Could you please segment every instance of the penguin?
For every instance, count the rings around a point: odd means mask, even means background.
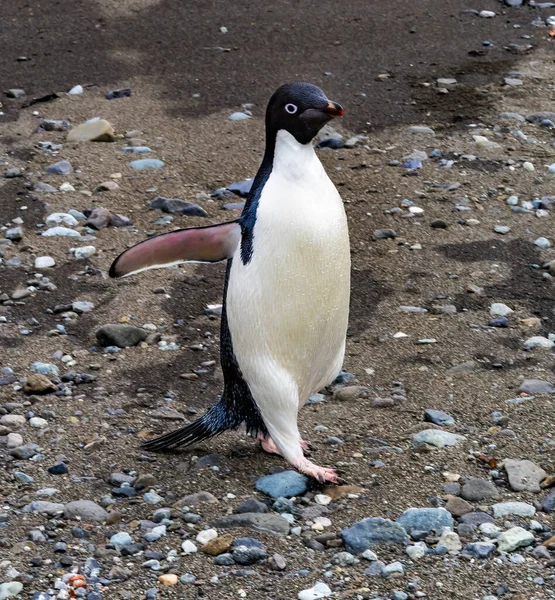
[[[221,364],[225,386],[221,397],[202,417],[181,429],[143,443],[145,450],[156,451],[190,445],[244,425],[249,434],[258,437],[264,450],[279,454],[298,471],[321,482],[338,483],[338,475],[333,469],[317,466],[305,455],[308,445],[300,436],[297,423],[299,410],[310,396],[330,384],[340,372],[344,358],[350,295],[350,247],[346,215],[341,197],[325,171],[311,142],[325,124],[344,113],[342,106],[329,100],[321,89],[310,83],[293,82],[280,86],[270,98],[265,117],[266,139],[264,155],[240,218],[223,224],[181,229],[147,239],[120,254],[110,266],[109,276],[119,278],[154,268],[167,267],[188,261],[205,262],[227,261],[221,322]]]

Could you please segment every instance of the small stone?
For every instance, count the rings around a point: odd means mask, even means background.
[[[52,267],[56,265],[55,259],[49,256],[43,256],[41,257],[37,257],[35,260],[34,264],[34,268],[39,270]]]
[[[16,428],[24,426],[26,424],[26,420],[23,415],[11,414],[7,414],[0,417],[0,424],[10,428]]]
[[[46,225],[50,225],[63,224],[73,227],[78,225],[78,221],[75,217],[68,213],[52,213],[46,217],[45,221]]]
[[[545,513],[549,513],[555,510],[555,491],[553,491],[544,499],[542,505],[542,509]]]
[[[103,326],[96,331],[96,337],[101,346],[107,347],[112,346],[123,348],[134,346],[145,339],[148,332],[140,328],[129,325],[121,324],[109,324]]]
[[[32,428],[37,429],[44,429],[48,427],[48,422],[47,420],[40,417],[31,417],[33,418],[29,419],[29,424]]]
[[[448,446],[455,446],[460,441],[467,440],[464,436],[440,430],[432,429],[427,429],[413,435],[413,443],[416,445],[424,443],[441,448]]]
[[[119,185],[114,181],[110,180],[108,181],[103,182],[97,186],[96,191],[100,192],[115,191],[119,189]]]
[[[17,168],[11,168],[4,172],[4,177],[8,179],[13,178],[21,177],[23,174],[21,170]]]
[[[414,134],[431,135],[435,135],[435,133],[433,129],[429,127],[425,126],[410,126],[405,129],[406,133]]]
[[[492,18],[496,16],[496,14],[494,11],[486,10],[482,10],[479,12],[479,16],[483,18]]]
[[[81,237],[81,234],[77,231],[64,227],[52,227],[41,233],[41,236],[48,237]]]
[[[494,516],[496,519],[511,515],[515,515],[523,517],[531,517],[535,515],[536,509],[530,504],[523,502],[518,502],[506,502],[494,504],[492,507]]]
[[[89,215],[87,219],[86,224],[96,230],[101,230],[109,226],[111,222],[112,218],[112,213],[108,209],[101,207],[94,209]]]
[[[207,529],[203,530],[197,534],[196,539],[201,545],[205,545],[210,541],[216,539],[218,535],[217,531],[214,529]]]
[[[508,316],[514,312],[511,308],[506,305],[502,303],[493,303],[490,307],[490,314],[493,316],[499,316],[504,317]]]
[[[387,565],[383,567],[381,573],[382,577],[387,578],[398,576],[402,576],[404,573],[404,568],[401,562],[397,561]]]
[[[73,87],[67,92],[68,94],[69,95],[81,95],[84,93],[84,89],[83,86],[79,85],[77,85]]]
[[[540,493],[541,489],[540,484],[547,474],[544,470],[528,460],[516,460],[508,459],[504,461],[504,467],[507,473],[510,487],[515,491],[525,491],[535,493]]]
[[[446,221],[439,219],[433,220],[430,224],[432,228],[437,229],[447,229],[449,225]]]
[[[106,510],[91,500],[76,500],[78,501],[73,501],[66,504],[64,510],[64,517],[67,519],[74,519],[79,518],[85,521],[90,521],[103,522],[107,520],[108,514]]]
[[[546,338],[542,336],[534,336],[527,339],[524,343],[524,348],[528,350],[539,348],[537,349],[544,349],[548,350],[554,347],[555,343],[553,340]]]
[[[164,162],[158,159],[150,158],[142,159],[135,160],[130,162],[129,165],[133,170],[137,171],[141,171],[151,169],[159,169],[164,167]]]
[[[212,556],[216,556],[226,552],[229,550],[233,541],[233,535],[227,534],[215,538],[211,540],[204,544],[201,551]]]
[[[547,249],[551,247],[551,243],[547,238],[543,237],[538,237],[534,242],[535,245],[541,249]]]
[[[48,468],[48,472],[51,474],[56,475],[61,475],[66,474],[68,473],[68,469],[67,465],[63,462],[60,462]]]
[[[115,141],[115,135],[111,125],[108,121],[101,119],[97,119],[88,121],[71,129],[68,134],[67,141],[70,142],[82,142],[86,141],[109,142]]]
[[[495,550],[495,545],[489,542],[477,542],[468,544],[464,547],[463,554],[469,555],[475,558],[484,559],[491,557]]]
[[[427,545],[423,542],[418,542],[412,546],[408,546],[405,551],[409,557],[413,560],[417,560],[425,556],[427,552]]]
[[[187,554],[192,554],[198,552],[198,548],[197,547],[193,542],[189,540],[185,540],[182,544],[181,549]]]
[[[24,393],[28,395],[35,394],[46,394],[53,393],[57,391],[57,386],[50,381],[45,375],[38,374],[32,373],[27,379],[27,381],[23,388]]]
[[[205,217],[209,216],[205,210],[196,204],[176,198],[167,198],[159,196],[149,203],[151,209],[159,209],[166,213],[179,214],[190,216]]]
[[[341,536],[345,544],[346,549],[353,554],[361,554],[366,550],[380,543],[398,543],[405,544],[409,542],[409,538],[404,528],[399,524],[383,518],[376,517],[374,518],[366,518],[341,531]]]
[[[85,246],[83,247],[75,248],[74,255],[76,259],[87,259],[93,256],[96,252],[96,248],[93,246]]]
[[[7,98],[20,99],[25,97],[25,91],[22,89],[13,88],[11,89],[5,90],[5,95]]]
[[[158,577],[158,581],[163,585],[168,586],[172,586],[177,584],[179,580],[177,575],[173,574],[163,574]]]
[[[518,548],[528,546],[533,543],[535,539],[532,533],[520,527],[514,527],[501,533],[497,539],[498,552],[512,552]]]
[[[437,544],[437,548],[446,548],[450,554],[458,554],[462,548],[462,544],[458,534],[452,531],[444,530]]]
[[[318,582],[311,588],[300,591],[297,596],[298,600],[317,600],[322,598],[326,598],[332,595],[332,591],[327,584],[322,582]]]
[[[455,421],[453,417],[447,413],[440,410],[428,409],[424,409],[424,421],[433,423],[440,426],[447,426],[454,425]]]
[[[470,503],[463,499],[456,496],[449,496],[445,508],[446,510],[456,517],[459,517],[465,514],[472,512],[473,507]]]
[[[11,597],[16,596],[23,590],[23,583],[16,581],[13,581],[0,584],[0,600],[4,600]],[[315,596],[315,598],[326,597],[324,596]]]
[[[489,481],[473,477],[467,479],[461,489],[461,494],[462,498],[470,502],[478,502],[490,499],[497,499],[499,496],[499,492],[495,485]]]
[[[123,88],[119,88],[108,92],[105,97],[109,100],[113,99],[117,99],[126,97],[130,97],[132,95],[132,91],[131,88],[125,87]]]
[[[412,508],[407,510],[397,519],[397,523],[406,530],[409,535],[414,531],[436,532],[441,533],[444,528],[453,530],[454,523],[452,515],[444,508]]]
[[[5,233],[5,238],[12,241],[20,241],[23,237],[23,231],[21,227],[13,227],[15,228],[8,229]]]
[[[253,498],[249,498],[243,502],[235,508],[234,512],[239,514],[244,513],[268,513],[268,506],[262,502],[258,500]]]
[[[394,239],[397,237],[397,233],[394,230],[390,229],[379,229],[374,231],[372,235],[372,239],[376,241],[378,240],[387,239]]]
[[[233,548],[232,559],[238,564],[245,565],[251,565],[266,559],[266,553],[264,549],[254,546],[247,546],[241,545]]]
[[[278,498],[282,497],[287,498],[304,494],[308,486],[308,478],[295,471],[289,470],[283,472],[265,476],[258,479],[255,484],[256,489],[274,498]]]
[[[218,503],[217,498],[210,493],[202,491],[182,497],[177,504],[177,507],[182,506],[186,506],[190,507],[205,503],[212,504]]]
[[[538,379],[525,379],[519,389],[519,391],[530,395],[555,394],[555,386],[545,381]]]
[[[73,172],[73,168],[70,162],[66,160],[63,160],[46,167],[46,172],[50,174],[65,175],[69,174]]]
[[[278,515],[272,514],[246,513],[223,516],[215,519],[212,524],[219,529],[223,529],[235,527],[245,527],[260,531],[272,533],[280,536],[289,534],[290,525],[286,519]]]
[[[236,121],[247,120],[251,118],[248,114],[241,112],[233,112],[228,118],[228,120],[232,121]]]

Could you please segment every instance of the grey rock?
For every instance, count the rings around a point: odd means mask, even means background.
[[[125,348],[137,345],[147,337],[147,331],[140,328],[129,325],[121,324],[108,324],[103,326],[96,331],[96,337],[99,343],[104,347],[111,346],[115,346],[121,348]]]
[[[492,556],[496,548],[494,544],[487,542],[474,542],[476,543],[471,543],[465,546],[463,550],[463,554],[469,555],[475,558],[486,559]]]
[[[455,419],[450,415],[440,410],[428,409],[424,409],[424,421],[433,423],[440,426],[447,426],[455,424]]]
[[[467,525],[474,526],[478,526],[484,523],[494,523],[494,518],[490,515],[486,513],[482,512],[472,512],[462,515],[459,519],[460,523]]]
[[[25,97],[25,92],[23,89],[13,88],[12,89],[8,89],[4,91],[6,98],[20,99]]]
[[[81,237],[81,234],[77,231],[64,227],[59,226],[57,227],[53,227],[48,229],[41,233],[41,236],[48,237]]]
[[[396,561],[383,567],[381,573],[382,577],[387,578],[394,576],[404,575],[404,568],[401,562]]]
[[[396,521],[410,536],[414,531],[427,532],[433,532],[440,534],[445,527],[453,531],[454,523],[452,515],[444,508],[412,508],[405,511]]]
[[[542,505],[542,510],[547,513],[549,513],[555,510],[555,490],[554,490],[543,500]]]
[[[384,567],[387,565],[381,561],[378,560],[371,563],[364,571],[364,575],[373,577],[380,576]]]
[[[528,546],[533,543],[535,539],[532,533],[520,527],[514,527],[501,533],[497,538],[498,552],[512,552],[518,548]]]
[[[207,217],[210,215],[201,207],[196,204],[176,198],[167,198],[159,196],[149,203],[151,209],[159,209],[166,213],[179,214],[190,216]]]
[[[416,134],[431,135],[435,135],[435,133],[433,129],[429,127],[425,126],[410,126],[405,129],[406,133]]]
[[[295,471],[288,470],[280,473],[264,476],[258,479],[255,484],[256,489],[261,492],[274,498],[278,498],[282,497],[287,498],[304,494],[307,490],[309,481],[307,477]]]
[[[76,501],[72,501],[65,505],[64,512],[64,517],[68,519],[74,519],[78,517],[85,521],[92,521],[105,522],[109,515],[106,510],[94,502],[89,500],[78,500]]]
[[[73,168],[70,162],[66,160],[63,160],[46,167],[46,172],[50,174],[67,175],[73,172]]]
[[[20,226],[8,229],[5,233],[5,238],[12,241],[20,241],[23,237],[23,232],[22,228]]]
[[[111,222],[112,218],[112,213],[107,209],[103,207],[98,207],[91,211],[87,218],[86,225],[96,230],[101,230],[109,226]]]
[[[510,515],[514,515],[524,517],[531,517],[535,515],[536,509],[530,504],[523,502],[516,502],[509,502],[497,503],[492,506],[493,514],[496,519]]]
[[[451,376],[455,375],[462,374],[474,371],[478,368],[478,364],[474,361],[467,361],[456,365],[447,370],[446,373],[447,376]]]
[[[13,178],[21,177],[23,174],[21,170],[17,168],[11,168],[4,172],[4,177],[8,179]]]
[[[525,491],[535,493],[540,493],[541,489],[540,484],[547,475],[544,470],[529,460],[518,460],[506,459],[504,462],[504,467],[507,473],[510,486],[514,491]]]
[[[133,170],[137,171],[141,171],[149,169],[159,169],[164,167],[164,162],[158,159],[148,158],[146,159],[141,159],[135,160],[130,162],[129,165]]]
[[[405,544],[409,543],[410,539],[406,531],[401,525],[390,520],[377,517],[366,518],[341,531],[341,536],[345,544],[347,551],[353,554],[360,554],[378,544],[383,543],[398,543]]]
[[[397,233],[394,230],[390,229],[379,229],[374,231],[372,235],[372,239],[376,241],[378,240],[387,239],[394,239],[397,237]]]
[[[243,513],[224,516],[214,519],[213,524],[216,528],[221,528],[223,529],[237,527],[243,527],[259,531],[268,532],[276,535],[283,536],[288,535],[290,526],[288,521],[284,518],[278,515],[272,514],[248,513]]]
[[[49,184],[44,182],[39,182],[34,185],[34,191],[40,193],[56,193],[58,192],[57,188],[56,188]]]
[[[489,481],[477,478],[468,478],[462,487],[461,492],[461,497],[470,502],[479,502],[484,500],[495,499],[499,498],[499,492],[495,485]]]
[[[232,553],[232,557],[237,564],[246,565],[251,565],[266,559],[266,553],[264,549],[254,546],[248,546],[242,545],[234,548]]]
[[[518,390],[525,393],[530,395],[549,394],[555,394],[555,386],[545,381],[538,379],[525,379]]]
[[[235,182],[227,186],[227,190],[241,197],[247,197],[252,187],[253,182],[253,178],[250,178],[239,182]]]
[[[268,512],[268,506],[262,502],[258,500],[253,498],[249,498],[243,502],[235,508],[234,512],[238,514],[245,513],[260,513],[260,514]]]
[[[37,500],[32,502],[24,507],[23,510],[25,512],[36,512],[41,514],[45,514],[49,516],[59,516],[63,514],[64,510],[64,506],[63,504]]]
[[[39,122],[39,127],[47,131],[64,131],[70,128],[70,122],[65,120],[56,120],[44,119]]]
[[[527,116],[526,119],[529,122],[537,125],[541,124],[542,121],[546,120],[550,120],[555,121],[555,113],[548,111],[540,111],[542,112],[533,113]]]
[[[425,443],[439,448],[443,448],[447,446],[455,446],[458,442],[466,440],[465,436],[435,429],[428,429],[419,432],[413,435],[413,441],[415,445]]]

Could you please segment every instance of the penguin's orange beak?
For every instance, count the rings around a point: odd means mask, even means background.
[[[326,114],[333,118],[334,118],[344,115],[344,110],[342,106],[336,102],[328,101],[328,106],[322,111]]]

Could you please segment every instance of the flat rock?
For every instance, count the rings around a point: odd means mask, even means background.
[[[450,415],[444,411],[432,409],[424,409],[424,421],[433,423],[440,426],[447,426],[455,424],[455,419]]]
[[[536,509],[530,504],[523,502],[509,502],[497,503],[492,506],[493,514],[496,519],[511,515],[526,517],[531,517],[535,515]]]
[[[439,448],[443,448],[447,446],[455,446],[457,443],[466,439],[464,436],[436,429],[427,429],[413,435],[413,441],[415,445],[425,443]]]
[[[396,521],[409,535],[414,531],[422,531],[440,533],[445,527],[453,531],[454,523],[451,513],[444,508],[410,508],[403,513]]]
[[[215,504],[219,502],[217,498],[210,493],[204,491],[200,491],[195,493],[187,495],[180,499],[177,504],[179,506],[188,506],[190,507],[205,503],[211,504]]]
[[[50,174],[65,175],[69,174],[73,172],[73,168],[71,164],[68,160],[62,160],[46,167],[46,172]]]
[[[96,331],[96,337],[99,343],[104,347],[111,346],[116,346],[120,348],[125,348],[134,346],[145,339],[148,332],[140,328],[129,325],[121,324],[106,324]]]
[[[528,460],[520,460],[506,459],[504,462],[504,467],[507,473],[510,486],[514,491],[525,491],[535,493],[540,493],[541,489],[540,484],[545,478],[547,474],[543,469],[532,462]]]
[[[474,371],[478,368],[478,364],[474,361],[467,361],[462,363],[461,363],[450,368],[446,371],[446,376],[450,376],[462,374]]]
[[[64,510],[64,505],[60,503],[55,503],[44,501],[37,500],[32,502],[24,507],[23,510],[25,512],[35,512],[52,516],[58,516],[63,514]]]
[[[81,234],[77,231],[64,227],[59,226],[57,227],[53,227],[48,229],[41,233],[41,236],[48,237],[81,237]]]
[[[494,518],[490,515],[486,513],[482,512],[471,512],[463,515],[458,519],[462,523],[474,526],[478,526],[484,523],[494,523]]]
[[[453,495],[449,495],[446,502],[445,509],[449,512],[456,517],[460,517],[473,511],[473,507],[470,503],[463,499]]]
[[[501,533],[497,538],[498,552],[511,552],[519,548],[531,545],[535,539],[532,533],[520,527],[514,527]]]
[[[247,197],[252,187],[253,181],[253,177],[248,179],[230,184],[226,188],[227,190],[241,197]]]
[[[554,490],[545,498],[544,499],[542,503],[542,510],[547,513],[553,512],[555,509],[555,490]]]
[[[555,386],[548,382],[544,381],[540,379],[525,379],[519,389],[519,391],[528,394],[532,395],[549,394],[555,394]]]
[[[396,543],[405,544],[409,543],[410,539],[405,529],[398,523],[378,517],[366,518],[341,531],[341,536],[345,544],[346,550],[353,554],[360,554],[372,547],[381,543]]]
[[[468,478],[461,488],[461,494],[462,498],[470,502],[479,502],[484,500],[495,499],[499,498],[499,492],[495,485],[489,481],[477,478]]]
[[[65,505],[64,510],[64,517],[68,519],[74,519],[78,517],[85,521],[91,521],[104,522],[108,517],[108,512],[103,508],[94,502],[89,500],[79,500],[73,501]]]
[[[312,588],[306,589],[299,592],[297,596],[298,600],[317,600],[322,598],[326,598],[332,595],[332,591],[327,584],[321,582],[317,582]]]
[[[208,213],[201,207],[196,204],[177,198],[167,198],[159,196],[151,201],[149,205],[151,209],[158,209],[165,213],[180,214],[189,216],[208,217]]]
[[[267,532],[277,535],[282,536],[288,535],[290,526],[288,521],[284,518],[275,514],[247,513],[237,514],[228,515],[214,519],[213,524],[216,528],[226,529],[229,528],[239,528],[244,527],[258,531]]]
[[[280,497],[289,498],[301,495],[305,493],[308,487],[309,480],[306,476],[292,470],[288,470],[279,473],[263,476],[257,480],[255,486],[257,490],[276,499]]]
[[[111,222],[112,218],[112,213],[107,209],[102,207],[98,207],[93,210],[89,215],[86,222],[86,225],[93,228],[97,230],[101,230],[109,226]]]
[[[164,162],[158,159],[150,158],[142,159],[135,160],[130,162],[129,165],[133,170],[137,171],[141,171],[151,169],[159,169],[164,167]]]
[[[115,136],[113,128],[108,121],[101,119],[97,119],[86,122],[71,129],[68,134],[67,141],[70,142],[83,142],[87,141],[106,142],[111,142],[115,141]]]

